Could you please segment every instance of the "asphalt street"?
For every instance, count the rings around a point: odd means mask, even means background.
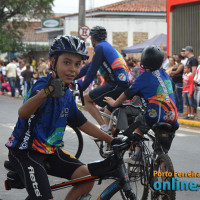
[[[6,171],[3,166],[4,160],[8,159],[7,158],[8,151],[5,144],[12,131],[13,127],[14,127],[18,116],[17,111],[22,103],[22,99],[12,99],[7,96],[0,96],[0,133],[1,137],[0,142],[0,197],[1,200],[24,200],[27,194],[25,190],[16,190],[14,189],[7,192],[4,188],[4,181],[6,177]],[[185,126],[181,126],[179,130],[176,134],[173,144],[169,153],[174,165],[174,169],[180,172],[188,172],[192,171],[196,172],[200,172],[200,128],[189,127]],[[81,162],[87,163],[98,160],[102,159],[94,142],[91,138],[84,134],[84,147],[83,152],[80,158]],[[177,191],[177,200],[199,200],[200,191]],[[95,186],[92,192],[92,200],[96,199],[99,195],[113,180],[106,180],[100,185],[95,184]],[[53,193],[55,200],[63,200],[66,194],[69,189],[63,189]],[[184,181],[194,181],[200,184],[200,178],[184,178]],[[54,184],[62,180],[54,177],[50,177],[50,182]],[[84,112],[89,120],[96,123],[88,113]],[[118,194],[112,199],[119,200],[121,199],[120,194]]]

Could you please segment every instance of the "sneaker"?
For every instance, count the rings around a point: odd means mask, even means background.
[[[196,116],[190,116],[189,119],[193,120],[195,117]]]
[[[141,152],[138,152],[137,156],[135,153],[132,157],[132,160],[137,161],[139,161],[139,163],[142,159]]]
[[[127,163],[134,165],[140,164],[142,160],[142,157],[140,152],[138,155],[135,155],[135,153],[132,157],[126,158],[125,157],[124,162]]]
[[[188,116],[184,117],[184,119],[191,119],[189,118],[191,117]]]

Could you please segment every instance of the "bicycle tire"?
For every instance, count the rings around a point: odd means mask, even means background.
[[[173,164],[170,158],[167,154],[162,154],[158,156],[155,162],[154,169],[152,170],[160,171],[158,170],[164,167],[165,167],[166,170],[165,171],[171,172],[173,176],[174,173],[174,169]],[[158,199],[167,200],[175,200],[176,198],[176,191],[174,190],[161,190],[161,191],[163,194],[158,193],[157,191],[151,192],[151,200],[160,200]],[[163,181],[169,181],[170,183],[173,177],[174,176],[170,177],[163,177],[166,179]],[[152,185],[153,186],[154,181],[158,181],[160,177],[155,176],[152,180],[153,180]]]
[[[149,189],[149,184],[148,186],[149,180],[149,173],[150,167],[151,157],[149,149],[144,142],[141,146],[141,154],[142,152],[141,160],[134,163],[135,164],[128,162],[126,163],[128,175],[130,180],[131,187],[135,194],[137,200],[146,200],[148,199]],[[129,151],[129,156],[130,160],[134,153],[133,149]]]
[[[77,127],[73,127],[67,126],[67,127],[64,134],[63,139],[63,144],[62,149],[66,151],[74,156],[78,159],[80,156],[82,152],[83,148],[83,137],[81,132]]]

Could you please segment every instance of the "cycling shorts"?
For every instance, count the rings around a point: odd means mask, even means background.
[[[113,84],[109,83],[107,83],[102,86],[100,86],[90,91],[89,94],[90,97],[93,101],[94,102],[99,106],[101,107],[105,107],[107,104],[107,103],[103,101],[104,97],[112,97],[113,99],[117,99],[128,87],[129,86],[125,87],[121,87],[117,85],[112,83]]]
[[[27,190],[29,195],[30,199],[39,200],[45,200],[53,198],[47,174],[58,177],[70,179],[72,175],[76,169],[84,164],[71,155],[65,152],[65,153],[58,147],[54,154],[42,154],[36,151],[30,150],[17,150],[9,149],[9,159],[12,165],[19,175]],[[47,164],[45,164],[48,163],[48,167]]]

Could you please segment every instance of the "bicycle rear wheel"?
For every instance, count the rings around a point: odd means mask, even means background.
[[[162,172],[166,172],[169,174],[170,171],[172,174],[173,175],[174,173],[174,168],[172,162],[170,158],[167,154],[162,154],[158,156],[155,162],[154,171]],[[151,193],[151,200],[175,200],[176,198],[176,191],[174,190],[166,190],[160,189],[162,190],[155,190],[152,192]],[[171,185],[173,176],[169,177],[163,176],[162,177],[154,176],[153,178],[152,185],[153,187],[154,182],[157,181],[159,181],[163,186],[163,181],[169,182]]]
[[[79,158],[82,152],[83,148],[83,137],[80,130],[77,127],[73,128],[69,126],[67,126],[65,130],[65,132],[63,138],[63,144],[62,149],[66,150],[69,153],[73,155],[77,158]]]

